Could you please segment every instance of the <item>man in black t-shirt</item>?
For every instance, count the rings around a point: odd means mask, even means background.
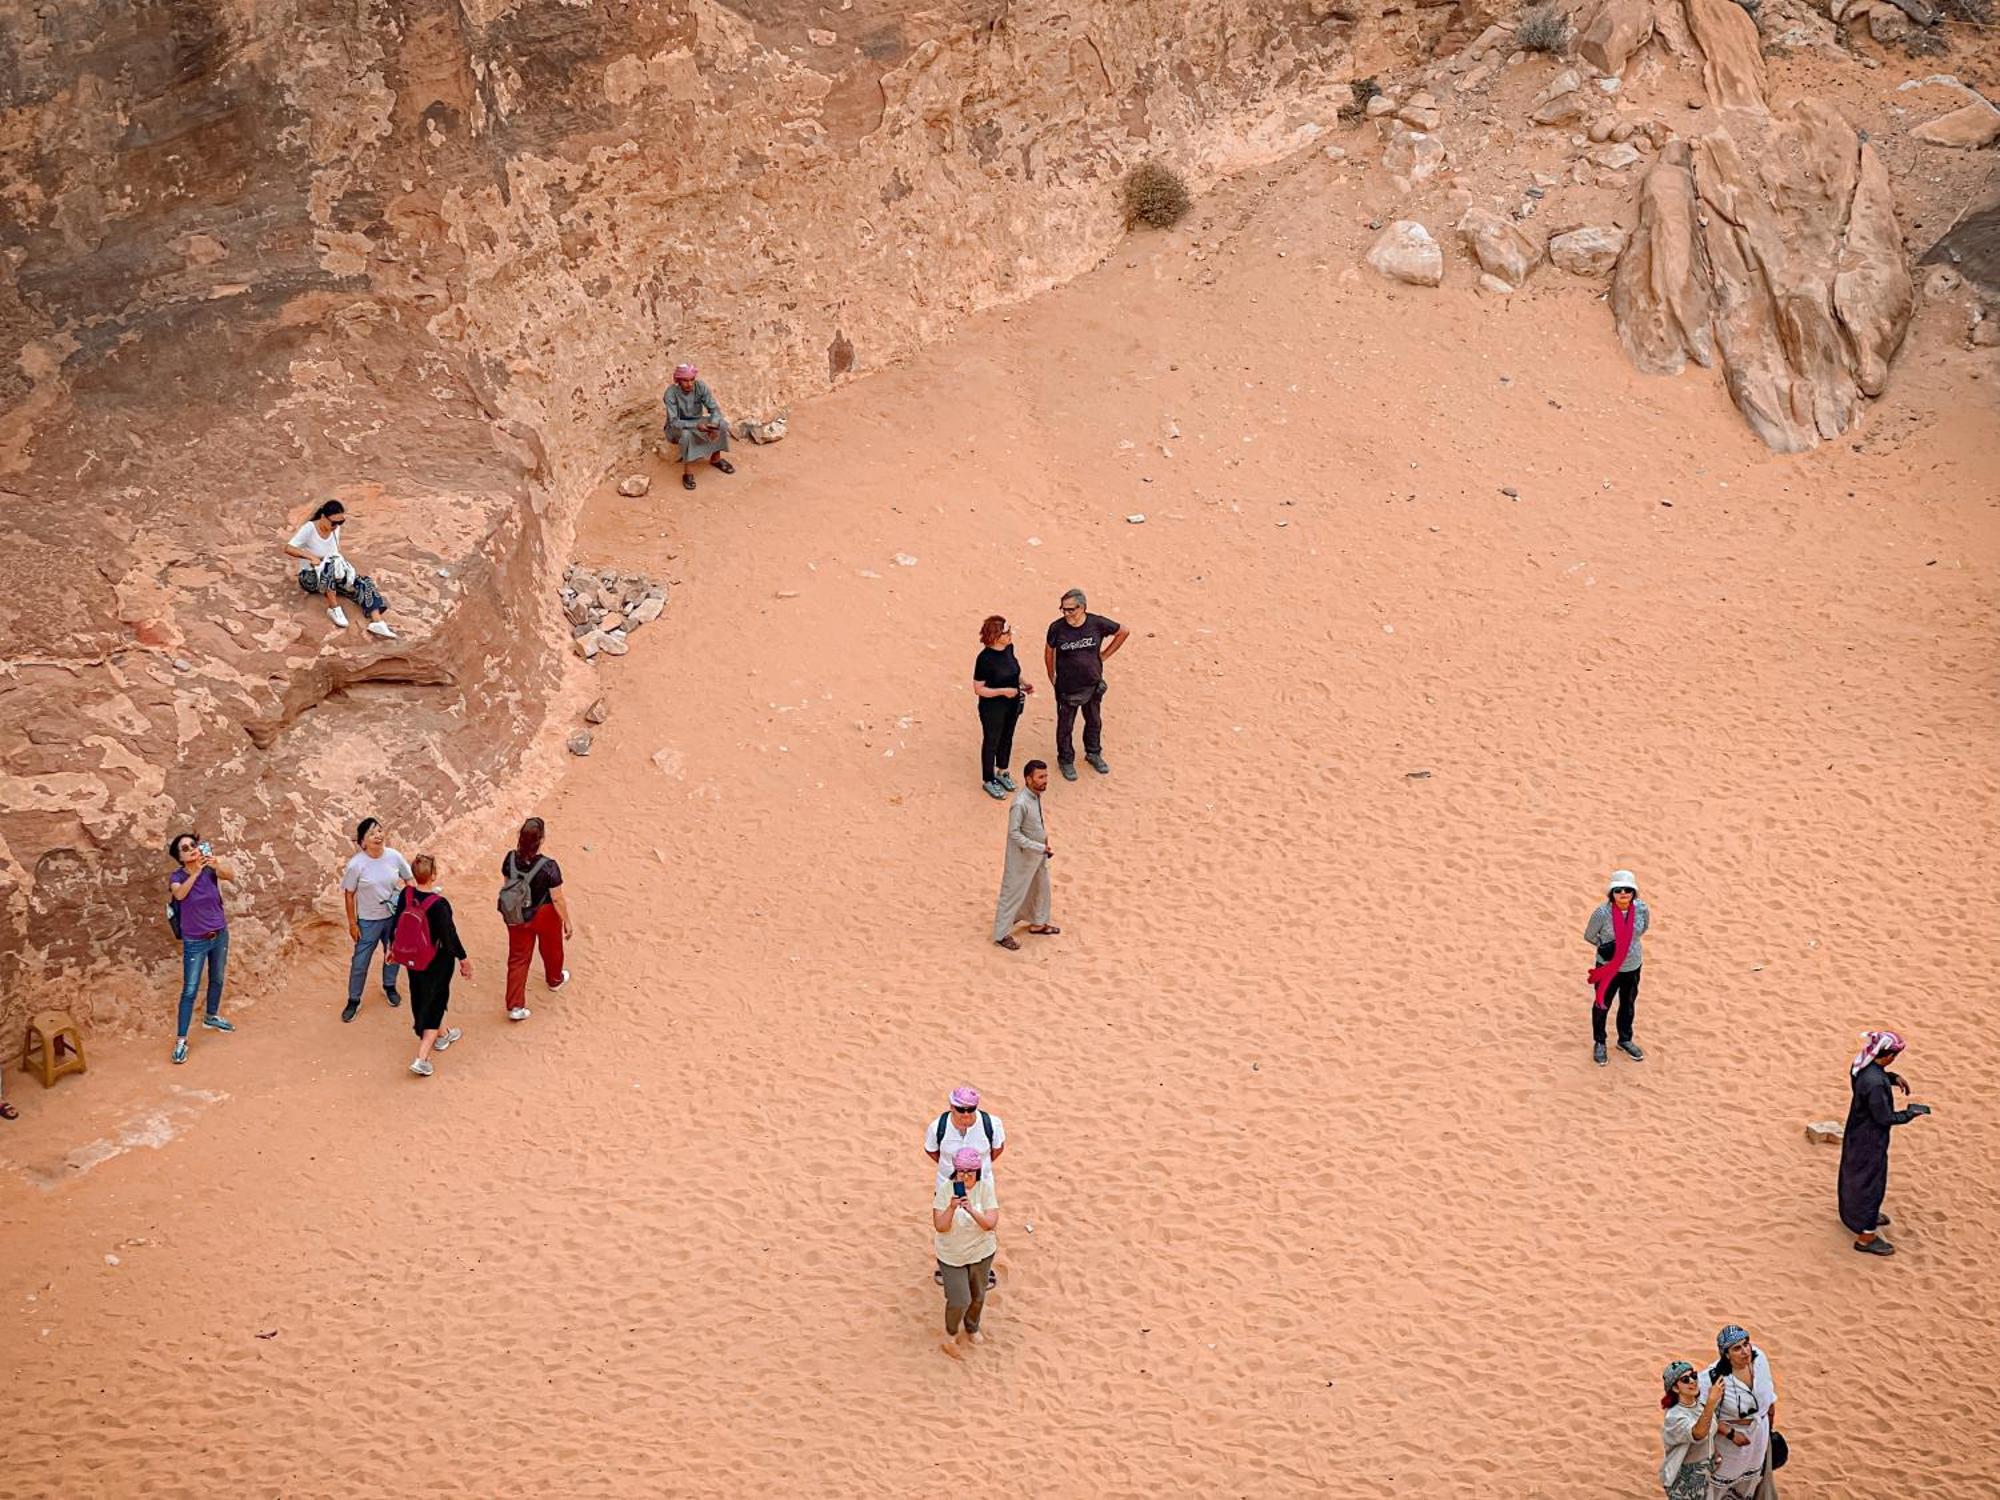
[[[1106,617],[1087,612],[1087,598],[1080,589],[1071,589],[1061,597],[1062,616],[1048,627],[1044,659],[1056,701],[1056,748],[1059,767],[1066,780],[1077,780],[1072,730],[1079,708],[1084,718],[1084,757],[1099,774],[1108,774],[1110,768],[1101,753],[1101,702],[1104,691],[1103,662],[1123,646],[1129,633],[1126,627]]]

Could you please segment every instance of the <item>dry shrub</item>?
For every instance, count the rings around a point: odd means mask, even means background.
[[[1946,18],[1979,26],[1989,25],[1994,19],[1994,6],[1991,0],[1941,0],[1940,8]]]
[[[1942,56],[1950,51],[1949,43],[1937,30],[1914,28],[1902,38],[1902,46],[1907,57],[1916,58]]]
[[[1191,199],[1184,179],[1169,167],[1154,161],[1139,164],[1126,178],[1123,187],[1123,205],[1127,227],[1136,223],[1158,228],[1170,227],[1184,217],[1191,205]]]
[[[1565,52],[1571,39],[1572,25],[1569,15],[1560,4],[1546,3],[1531,7],[1520,14],[1514,32],[1515,43],[1521,50],[1559,55]]]

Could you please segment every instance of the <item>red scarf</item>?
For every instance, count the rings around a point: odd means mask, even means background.
[[[1628,954],[1635,935],[1637,897],[1622,913],[1614,901],[1609,904],[1614,937],[1614,952],[1610,959],[1592,968],[1586,977],[1596,990],[1595,1008],[1604,1009],[1608,1007],[1608,990],[1613,980],[1619,972]]]

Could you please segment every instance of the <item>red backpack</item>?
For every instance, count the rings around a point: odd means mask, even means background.
[[[405,894],[404,908],[398,917],[393,933],[388,956],[389,962],[412,971],[423,971],[434,961],[437,949],[428,919],[428,909],[438,898],[436,892],[426,896],[410,891]]]

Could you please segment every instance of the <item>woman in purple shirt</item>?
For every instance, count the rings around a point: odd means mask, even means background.
[[[229,942],[227,925],[218,881],[235,879],[231,867],[213,858],[209,844],[190,832],[171,838],[167,850],[178,866],[168,877],[172,923],[183,947],[183,980],[178,1013],[177,1039],[171,1061],[185,1063],[195,996],[206,964],[207,988],[203,1028],[228,1033],[234,1025],[219,1014]]]

